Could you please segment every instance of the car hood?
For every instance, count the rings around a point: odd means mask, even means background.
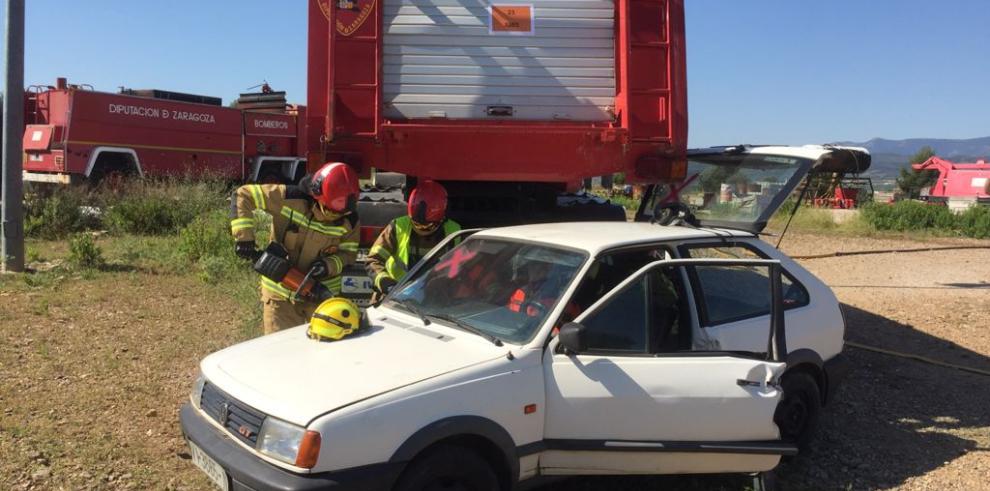
[[[200,365],[208,381],[232,397],[266,414],[300,425],[306,425],[320,415],[377,395],[463,368],[505,356],[508,348],[495,346],[479,336],[436,325],[423,326],[420,322],[380,311],[368,315],[373,319],[367,331],[333,342],[317,342],[306,337],[306,326],[301,326],[238,344],[208,356]]]

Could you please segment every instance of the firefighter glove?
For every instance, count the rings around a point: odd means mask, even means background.
[[[317,281],[321,281],[327,279],[330,273],[329,268],[327,264],[324,260],[318,259],[311,263],[309,270],[309,274],[312,279]]]
[[[387,276],[383,276],[378,282],[378,287],[380,292],[387,295],[390,291],[397,283],[393,278]]]
[[[249,261],[254,262],[260,257],[261,253],[256,247],[255,241],[238,241],[235,245],[235,252],[237,256]]]

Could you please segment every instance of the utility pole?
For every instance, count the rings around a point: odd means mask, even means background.
[[[25,267],[23,212],[23,148],[22,150],[24,95],[24,36],[25,0],[7,0],[5,37],[6,45],[6,54],[4,67],[2,193],[2,234],[0,234],[0,256],[3,260],[3,272],[23,272]]]

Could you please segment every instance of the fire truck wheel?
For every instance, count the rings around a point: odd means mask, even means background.
[[[124,181],[134,175],[134,172],[122,166],[104,166],[94,170],[90,175],[89,180],[92,185],[106,187],[112,189],[120,188]]]

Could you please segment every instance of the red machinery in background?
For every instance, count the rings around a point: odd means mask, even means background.
[[[451,215],[465,223],[479,225],[603,218],[624,219],[622,210],[561,200],[561,193],[575,190],[584,178],[623,172],[628,182],[666,182],[683,178],[686,170],[687,115],[683,0],[534,0],[485,3],[463,0],[344,0],[310,0],[307,128],[309,169],[331,160],[347,162],[366,175],[373,169],[442,181],[450,192]]]
[[[938,171],[938,176],[928,192],[928,199],[935,201],[946,201],[950,199],[968,199],[980,201],[990,201],[990,165],[984,160],[980,160],[975,163],[956,163],[937,157],[932,157],[923,163],[911,165],[916,172],[927,171]]]
[[[94,91],[90,86],[69,84],[61,77],[54,86],[32,86],[25,94],[25,132],[23,137],[25,180],[67,184],[74,179],[85,178],[92,180],[115,174],[210,176],[238,180],[289,181],[304,172],[303,153],[305,135],[300,120],[304,115],[304,108],[285,104],[284,93],[242,94],[236,105],[252,110],[223,107],[219,98],[159,90],[123,90],[118,94]]]

